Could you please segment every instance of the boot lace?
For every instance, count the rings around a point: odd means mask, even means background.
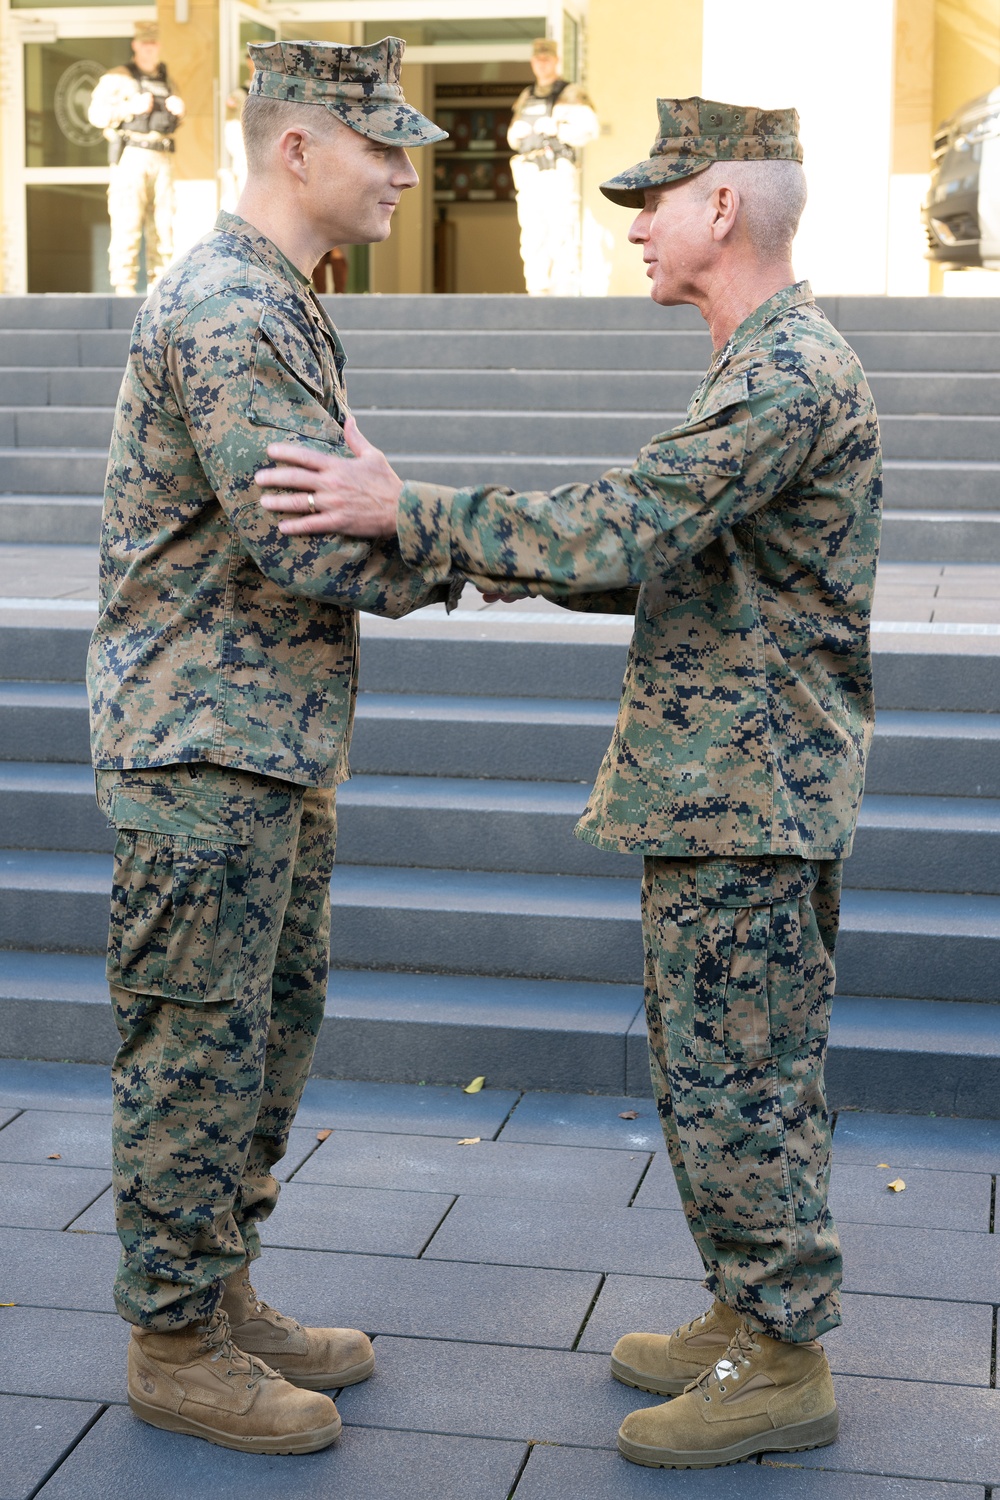
[[[228,1316],[219,1310],[203,1330],[202,1347],[209,1354],[213,1363],[224,1359],[227,1363],[226,1377],[248,1376],[247,1389],[253,1389],[267,1378],[282,1378],[261,1360],[240,1350],[233,1342]]]
[[[284,1327],[290,1326],[296,1330],[301,1331],[301,1325],[269,1304],[257,1293],[247,1274],[242,1283],[254,1305],[255,1312],[260,1316],[267,1317],[271,1322]]]
[[[746,1324],[741,1324],[733,1335],[725,1353],[714,1365],[708,1367],[687,1389],[691,1392],[700,1391],[706,1403],[711,1401],[713,1389],[725,1396],[728,1386],[738,1383],[742,1371],[752,1364],[751,1356],[762,1348]]]

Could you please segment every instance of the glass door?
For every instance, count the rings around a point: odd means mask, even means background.
[[[128,61],[134,19],[156,16],[152,7],[122,8],[110,12],[85,8],[55,17],[22,11],[8,14],[9,82],[4,113],[4,286],[11,292],[100,292],[109,290],[107,255],[109,232],[107,209],[108,145],[100,131],[89,123],[87,112],[93,88],[101,74]]]
[[[220,70],[218,138],[221,144],[219,171],[220,205],[228,210],[234,208],[245,179],[245,167],[239,121],[251,74],[247,45],[251,43],[269,43],[279,39],[278,25],[263,11],[237,0],[220,0]]]

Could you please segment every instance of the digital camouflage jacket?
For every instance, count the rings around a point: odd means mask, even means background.
[[[611,470],[596,482],[523,495],[492,485],[456,491],[416,482],[403,488],[398,532],[404,559],[442,579],[451,569],[582,608],[637,611],[617,726],[577,833],[603,848],[671,857],[767,854],[832,860],[850,852],[874,717],[869,626],[882,504],[880,440],[872,398],[857,357],[815,304],[806,282],[777,293],[743,322],[713,361],[680,426],[653,437],[630,468]]]
[[[338,335],[303,277],[267,239],[234,215],[223,213],[214,229],[168,271],[138,314],[118,401],[107,474],[100,559],[100,616],[87,659],[94,767],[139,768],[201,760],[315,786],[344,779],[357,682],[357,608],[396,617],[446,594],[402,562],[396,541],[370,544],[333,536],[285,537],[260,503],[254,472],[268,464],[267,443],[295,438],[320,451],[342,451],[345,358]]]

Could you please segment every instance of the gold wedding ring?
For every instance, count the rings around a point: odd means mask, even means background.
[[[316,504],[316,498],[314,492],[308,492],[306,496],[307,503],[310,513],[315,514],[317,509]]]

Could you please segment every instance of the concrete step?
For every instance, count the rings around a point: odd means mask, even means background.
[[[458,1084],[485,1070],[492,1087],[559,1089],[641,1097],[651,1093],[639,986],[334,970],[313,1070],[316,1076],[361,1080]],[[995,1012],[989,1005],[877,999],[839,995],[834,1003],[826,1076],[831,1107],[905,1111],[918,1099],[924,1111],[978,1118],[1000,1118],[1000,1095],[995,1084],[1000,1048]],[[0,1055],[110,1063],[119,1040],[110,1015],[102,956],[7,952],[0,973]]]
[[[937,562],[1000,563],[1000,509],[989,511],[946,511],[886,509],[883,514],[880,556],[886,562]]]
[[[564,453],[585,459],[608,454],[636,454],[654,435],[684,423],[684,404],[672,410],[652,405],[648,392],[635,392],[646,404],[626,411],[621,400],[589,409],[579,398],[576,408],[560,409],[552,396],[540,406],[531,405],[521,391],[517,405],[503,411],[432,405],[428,391],[425,406],[415,409],[388,406],[364,407],[354,398],[354,413],[369,440],[387,450],[460,457],[507,453],[522,458]],[[882,416],[881,425],[885,457],[906,461],[908,474],[919,473],[919,461],[987,464],[989,480],[995,486],[1000,470],[1000,416]],[[0,405],[0,448],[42,450],[88,449],[111,442],[114,407]],[[1000,488],[993,489],[1000,509]]]
[[[448,778],[592,784],[616,722],[616,704],[609,700],[547,700],[365,692],[360,692],[350,760],[356,775]],[[982,799],[1000,798],[1000,715],[884,710],[879,713],[865,781],[869,794]],[[81,763],[89,758],[86,696],[82,684],[0,683],[0,761]]]
[[[15,448],[0,448],[0,476],[11,492],[6,504],[0,503],[0,542],[95,541],[99,538],[99,496],[103,490],[107,461],[107,450]],[[953,495],[941,497],[950,475],[947,468],[937,472],[930,483],[919,482],[927,493],[927,507],[961,502],[964,492],[974,488],[981,510],[915,509],[885,510],[882,557],[887,561],[1000,562],[1000,508],[994,509],[996,470],[991,464],[972,471],[955,465]],[[389,458],[405,477],[457,486],[485,483],[505,484],[517,490],[550,489],[565,483],[595,481],[609,468],[631,461],[634,454],[608,455],[598,458],[538,456],[524,459],[501,453],[470,457],[398,453],[389,448]],[[94,505],[66,506],[68,496],[83,497],[94,495]],[[19,501],[22,495],[35,496],[36,503],[28,507]],[[57,498],[52,511],[44,502],[45,495]],[[902,488],[890,478],[890,486],[899,494]]]
[[[588,785],[500,780],[476,781],[435,776],[399,778],[361,774],[338,790],[338,857],[344,864],[391,867],[462,868],[473,853],[478,869],[495,872],[616,877],[641,874],[642,858],[606,853],[574,837],[573,829],[587,801]],[[853,854],[846,867],[845,881],[850,888],[1000,894],[1000,800],[868,795],[864,800]],[[88,765],[0,762],[0,821],[9,848],[111,853],[115,835],[95,803],[93,773]]]
[[[632,879],[419,869],[415,870],[340,865],[332,882],[332,962],[336,966],[629,983],[637,982],[642,972],[637,883]],[[1000,900],[997,896],[850,890],[845,892],[837,969],[843,990],[903,998],[1000,1002],[996,979],[1000,955]],[[0,851],[0,929],[8,946],[33,950],[101,952],[106,939],[111,861],[105,854]]]
[[[876,717],[876,727],[866,773],[866,794],[908,794],[918,796],[952,796],[962,798],[995,798],[1000,796],[1000,715],[993,713],[944,713],[880,709]]]
[[[886,516],[883,561],[906,561],[915,548],[922,554],[915,560],[982,561],[976,549],[985,539],[988,555],[993,535],[987,524],[1000,510],[1000,466],[982,463],[909,465],[901,462],[887,464],[885,474]],[[64,494],[54,493],[0,493],[0,543],[98,545],[102,507],[101,494]],[[615,460],[588,461],[579,459],[529,460],[496,457],[489,460],[408,458],[393,457],[411,478],[429,478],[444,482],[478,482],[489,476],[522,490],[596,478]],[[9,464],[0,471],[9,484],[16,474],[27,484],[55,486],[68,473],[65,457],[44,449],[39,460],[26,464],[18,450],[8,450]],[[102,486],[106,455],[83,467],[70,463],[69,472],[91,478],[100,471]],[[958,556],[938,558],[923,553],[933,547]],[[921,512],[923,521],[914,523],[914,512]],[[55,457],[54,474],[48,458]],[[985,512],[985,526],[978,518]]]
[[[67,495],[9,494],[0,496],[0,543],[95,545],[99,544],[103,502],[100,495]]]
[[[452,695],[456,688],[473,687],[483,698],[555,699],[618,705],[631,625],[627,617],[595,619],[566,612],[540,620],[503,608],[473,614],[462,609],[448,619],[442,611],[424,610],[402,621],[382,621],[362,614],[361,688],[366,694]],[[876,636],[874,654],[876,697],[880,709],[972,714],[984,726],[990,713],[1000,712],[1000,658],[987,638],[967,641],[972,651],[944,636],[934,650]],[[19,698],[25,684],[81,684],[96,611],[55,606],[17,611],[0,609],[0,679],[8,708],[44,706],[46,696]],[[55,713],[73,704],[52,702]],[[51,758],[85,759],[61,753]],[[35,758],[33,752],[12,758]]]
[[[436,328],[499,329],[529,326],[548,330],[580,327],[613,328],[703,327],[700,316],[693,307],[660,308],[644,296],[530,299],[514,295],[452,295],[445,297],[410,295],[344,295],[322,299],[341,328]],[[993,298],[823,296],[818,301],[830,319],[845,332],[863,331],[978,332],[1000,331],[1000,302]],[[5,296],[0,303],[0,329],[81,329],[130,328],[142,300],[138,297],[118,298],[103,294]]]
[[[63,368],[13,367],[0,368],[0,406],[114,407],[121,382],[123,366],[83,367],[75,366]]]
[[[342,329],[353,368],[585,369],[594,370],[705,370],[713,354],[707,330],[664,327],[628,331],[615,326],[603,330],[576,326],[563,329],[540,329],[536,324],[511,330],[431,328],[350,328],[345,324]],[[1000,348],[994,332],[857,332],[851,332],[849,339],[866,369],[900,372],[1000,372]],[[130,335],[124,328],[71,331],[36,329],[0,329],[0,366],[25,366],[48,369],[72,366],[125,367]]]
[[[430,406],[454,409],[625,410],[684,411],[703,369],[618,370],[611,381],[604,369],[466,369],[451,367],[397,370],[393,366],[356,369],[349,368],[349,394],[354,408],[423,409]],[[1000,375],[992,372],[867,371],[880,415],[987,417],[1000,415]],[[0,368],[0,407],[114,407],[121,380],[121,367],[21,367]]]

